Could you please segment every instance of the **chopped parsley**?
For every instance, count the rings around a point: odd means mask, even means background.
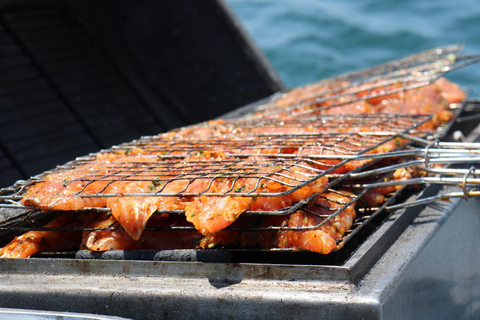
[[[168,155],[169,151],[163,151],[160,153],[161,154],[157,156],[157,161],[163,161],[163,157],[162,156]]]
[[[235,188],[234,191],[237,192],[241,192],[245,190],[246,186],[244,184],[243,186]]]
[[[153,180],[151,186],[150,184],[149,189],[153,191],[154,190],[159,187],[162,184],[161,181],[157,178]]]

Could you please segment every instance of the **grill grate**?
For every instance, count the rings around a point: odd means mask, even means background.
[[[289,226],[284,224],[248,227],[233,224],[225,230],[234,231],[246,230],[251,231],[316,230],[332,222],[351,206],[358,203],[373,189],[381,187],[382,178],[375,177],[374,183],[366,185],[356,194],[345,193],[338,188],[356,188],[355,184],[340,184],[365,172],[385,158],[418,156],[417,150],[392,151],[445,132],[445,127],[433,132],[423,126],[433,120],[433,116],[397,114],[361,114],[341,115],[329,114],[333,108],[420,87],[430,83],[448,71],[459,66],[461,45],[443,48],[309,86],[300,96],[294,89],[282,97],[258,108],[249,116],[232,120],[218,120],[179,129],[156,136],[146,137],[83,157],[26,181],[19,181],[12,187],[0,190],[0,208],[23,210],[23,213],[5,221],[1,231],[23,230],[92,231],[103,229],[121,230],[116,224],[100,228],[45,228],[36,222],[36,215],[42,215],[36,209],[18,204],[27,189],[51,181],[58,181],[72,198],[99,199],[126,197],[170,199],[156,213],[185,214],[186,210],[174,203],[205,196],[216,197],[255,198],[284,197],[316,183],[314,191],[292,205],[284,205],[278,210],[246,210],[246,216],[283,216],[298,212],[304,212],[321,218],[322,222],[311,225]],[[369,210],[360,208],[354,227],[338,240],[336,250],[341,248],[370,221],[386,208],[390,208],[395,195],[386,195],[387,201],[380,207]],[[173,231],[195,231],[194,226],[175,223],[170,225],[146,230]],[[108,212],[109,208],[82,208],[86,211]],[[329,193],[343,197],[341,202],[326,198]],[[468,56],[463,64],[475,62],[478,56]],[[371,169],[368,175],[378,176],[383,170]],[[327,199],[333,206],[322,206],[318,199]],[[430,156],[428,145],[423,152],[427,164]],[[323,211],[320,215],[315,208],[319,206]]]
[[[329,214],[320,216],[323,220],[320,225],[292,227],[281,225],[271,225],[263,227],[230,227],[225,230],[234,231],[248,230],[253,231],[310,230],[319,228],[333,220],[349,206],[358,202],[370,189],[365,190],[355,195],[347,195],[332,188],[350,175],[375,163],[375,156],[368,153],[385,144],[402,137],[403,143],[427,133],[415,129],[432,118],[429,116],[387,115],[363,115],[359,116],[329,116],[304,119],[302,128],[307,128],[310,120],[313,129],[307,134],[305,129],[298,129],[299,119],[282,122],[281,128],[289,132],[292,127],[295,132],[287,136],[257,132],[259,128],[268,132],[270,128],[279,128],[278,121],[269,120],[251,123],[245,120],[235,127],[234,122],[224,121],[207,124],[208,129],[222,127],[227,134],[217,141],[208,136],[198,141],[186,140],[180,129],[173,143],[165,143],[162,135],[154,137],[148,137],[104,151],[99,155],[120,154],[127,157],[139,150],[149,150],[147,154],[132,157],[149,157],[152,162],[118,163],[106,163],[107,167],[78,178],[85,185],[78,195],[86,197],[94,197],[189,196],[211,195],[220,196],[232,195],[249,197],[258,196],[284,196],[326,175],[335,176],[332,172],[364,153],[363,160],[368,160],[357,168],[330,181],[322,190],[342,194],[350,200],[346,202],[336,202],[336,208],[322,207]],[[4,224],[0,231],[25,230],[50,231],[95,231],[107,229],[120,230],[118,225],[99,228],[44,228],[30,216],[39,213],[34,210],[26,212],[11,223]],[[291,206],[273,211],[246,211],[245,215],[286,215],[300,210],[315,215],[312,206],[319,206],[314,200],[324,195],[315,194]],[[108,186],[120,182],[131,181],[135,182],[140,179],[156,187],[146,193],[108,193]],[[20,199],[28,184],[20,182],[13,188],[3,190],[3,205],[20,210],[26,208],[13,201]],[[230,160],[212,161],[184,160],[193,154],[214,152],[219,146],[223,151],[230,150]],[[56,174],[89,165],[97,160],[98,155],[92,154],[37,177],[41,179],[47,174]],[[376,215],[362,213],[353,227],[337,243],[336,251],[343,247],[347,241]],[[282,183],[288,189],[281,193],[259,193],[258,187],[267,180]],[[196,231],[194,227],[174,224],[161,228],[146,228],[145,231]],[[216,179],[229,178],[232,182],[227,189],[220,193],[209,192]],[[198,180],[208,180],[206,188],[199,193],[188,193],[188,187]],[[82,194],[89,185],[99,181],[106,182],[101,192],[94,194]],[[182,191],[174,193],[165,193],[169,184],[175,181],[185,181]],[[239,184],[246,179],[256,179],[251,190],[239,190]],[[308,149],[323,145],[331,153],[325,155]],[[265,163],[244,164],[244,160],[254,156],[257,160],[266,159]],[[185,214],[185,210],[158,210],[158,213]],[[291,173],[303,170],[303,180]],[[265,174],[260,171],[276,166],[280,167]],[[183,173],[176,172],[175,164],[181,164]],[[337,131],[342,127],[346,132],[338,134],[327,133]],[[109,211],[105,208],[97,208],[98,212]],[[99,171],[108,171],[109,174],[99,175]],[[168,175],[163,181],[158,177]],[[323,169],[315,169],[320,164]],[[371,130],[364,133],[365,128]]]
[[[182,196],[225,196],[229,195],[266,197],[287,195],[320,178],[343,167],[351,161],[345,157],[375,152],[375,150],[394,140],[400,146],[400,135],[409,132],[417,136],[423,133],[413,130],[429,120],[429,116],[385,115],[365,115],[357,117],[350,116],[310,118],[304,120],[282,121],[283,125],[270,121],[249,123],[244,121],[243,126],[237,126],[232,122],[220,122],[227,133],[220,138],[200,137],[195,140],[176,137],[167,141],[166,134],[153,137],[149,137],[76,160],[47,174],[56,174],[63,179],[65,186],[79,181],[83,187],[75,194],[82,197],[155,196],[175,197]],[[125,192],[121,194],[111,191],[117,182],[139,182],[147,182],[146,192]],[[261,186],[270,182],[280,183],[285,190],[278,192],[261,191]],[[104,183],[97,192],[92,192],[91,187],[96,182]],[[286,132],[295,131],[287,134],[270,133],[270,129],[279,129]],[[17,196],[21,196],[26,185],[20,183]],[[217,132],[219,124],[215,123],[207,128]],[[35,183],[43,178],[45,174],[33,179],[29,183]],[[227,184],[219,186],[224,179],[229,179]],[[196,127],[191,127],[187,129],[195,131]],[[345,132],[338,133],[343,126]],[[73,170],[80,174],[69,174]],[[367,128],[369,132],[361,132]]]

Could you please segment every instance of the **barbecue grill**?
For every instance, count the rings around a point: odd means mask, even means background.
[[[345,318],[378,318],[477,317],[479,313],[476,301],[480,279],[477,269],[480,264],[476,252],[479,240],[475,235],[480,221],[474,209],[478,205],[475,172],[468,164],[478,162],[478,129],[472,117],[480,103],[473,101],[452,108],[458,116],[456,122],[432,132],[421,127],[432,120],[430,116],[386,115],[325,115],[321,111],[362,99],[374,98],[427,85],[447,72],[477,61],[477,56],[461,56],[462,47],[458,45],[436,49],[369,69],[322,81],[311,86],[316,94],[289,99],[294,91],[282,92],[225,115],[220,120],[201,124],[203,128],[220,127],[224,133],[223,137],[209,136],[193,141],[182,135],[175,136],[173,144],[165,143],[160,136],[148,136],[74,160],[49,171],[0,190],[3,242],[10,240],[13,233],[29,230],[50,230],[42,226],[47,214],[18,203],[27,187],[48,174],[62,172],[96,161],[99,154],[117,153],[128,155],[140,147],[154,162],[145,161],[131,165],[114,163],[107,174],[98,171],[80,178],[86,186],[98,180],[108,184],[140,179],[151,184],[150,192],[123,194],[109,193],[106,188],[97,193],[84,194],[86,187],[78,192],[78,197],[159,196],[169,197],[190,196],[282,197],[328,175],[329,181],[322,191],[341,192],[335,188],[342,185],[363,190],[325,217],[324,224],[333,219],[372,188],[378,187],[396,167],[375,167],[386,157],[403,157],[408,160],[403,166],[419,166],[440,176],[411,180],[404,183],[432,184],[413,193],[403,187],[377,208],[359,208],[353,229],[337,241],[336,251],[328,255],[284,249],[262,250],[242,249],[115,251],[96,253],[87,251],[42,253],[29,260],[1,260],[0,267],[2,307],[38,309],[115,315],[130,318],[294,318],[318,317]],[[298,210],[305,210],[318,195],[313,195],[305,200],[276,211],[247,210],[245,216],[288,215]],[[191,161],[178,168],[186,156],[194,157],[200,153],[214,152],[218,147],[232,151],[227,159],[209,161]],[[435,141],[461,129],[468,140],[448,143]],[[274,181],[282,185],[282,193],[261,192],[261,184]],[[396,150],[385,155],[371,152],[394,141]],[[160,231],[194,231],[193,227],[174,224]],[[254,228],[255,233],[289,229],[282,225]],[[230,179],[230,186],[219,191],[213,187],[217,179]],[[344,175],[336,171],[356,161],[364,162]],[[459,168],[439,169],[431,166],[436,163],[461,164]],[[251,156],[266,158],[265,163],[243,164]],[[184,185],[179,191],[169,192],[167,187],[177,181]],[[203,189],[193,192],[188,188],[199,181],[206,182]],[[185,214],[183,210],[159,210],[156,214]],[[279,114],[295,114],[291,120],[276,120]],[[109,208],[86,208],[85,211],[106,212]],[[245,178],[255,182],[248,188],[241,184]],[[311,152],[319,145],[327,152]],[[374,127],[367,132],[351,128]],[[283,130],[281,136],[274,131],[279,128]],[[58,227],[56,231],[72,231]]]

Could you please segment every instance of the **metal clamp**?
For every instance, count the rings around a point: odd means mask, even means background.
[[[475,172],[475,168],[473,165],[467,172],[464,176],[463,179],[463,183],[462,187],[464,195],[464,199],[467,200],[469,199],[469,193],[467,190],[467,179],[470,174],[473,174],[474,178],[476,176]]]

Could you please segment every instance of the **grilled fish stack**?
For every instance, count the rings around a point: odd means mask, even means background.
[[[72,168],[56,170],[30,185],[22,200],[23,205],[32,206],[44,211],[66,211],[71,218],[56,219],[46,226],[71,225],[99,228],[118,226],[123,228],[87,231],[73,241],[75,247],[99,251],[115,249],[160,249],[230,247],[255,248],[290,248],[327,254],[336,248],[336,243],[352,225],[355,215],[355,196],[338,185],[335,190],[327,190],[328,173],[342,174],[359,168],[370,161],[342,161],[341,155],[363,152],[378,153],[392,151],[408,141],[398,138],[388,139],[379,144],[367,140],[353,142],[349,140],[352,134],[381,132],[383,128],[370,124],[353,127],[328,126],[325,117],[374,115],[388,114],[433,115],[431,119],[416,127],[417,132],[430,132],[454,117],[448,106],[465,101],[465,93],[456,85],[442,78],[427,86],[371,99],[362,99],[363,92],[357,88],[359,100],[353,103],[340,104],[334,107],[315,98],[327,92],[330,87],[315,85],[295,89],[244,118],[228,121],[218,120],[171,131],[146,140],[140,140],[125,147],[99,153],[76,163]],[[57,242],[50,239],[69,237],[61,232],[31,231],[16,238],[0,251],[1,257],[27,257],[39,251],[57,250]],[[312,197],[310,204],[293,213],[285,215],[267,215]],[[145,227],[167,227],[172,225],[194,226],[197,231],[144,231]],[[91,207],[105,207],[110,209],[112,215],[72,212]],[[323,144],[314,138],[327,134],[337,139],[331,146]],[[248,230],[251,226],[267,228],[276,225],[271,231],[259,232]],[[266,215],[253,217],[243,215],[247,211],[263,211]],[[184,217],[168,212],[178,210],[184,212]],[[330,214],[342,210],[332,218]],[[230,231],[229,226],[238,227]]]

